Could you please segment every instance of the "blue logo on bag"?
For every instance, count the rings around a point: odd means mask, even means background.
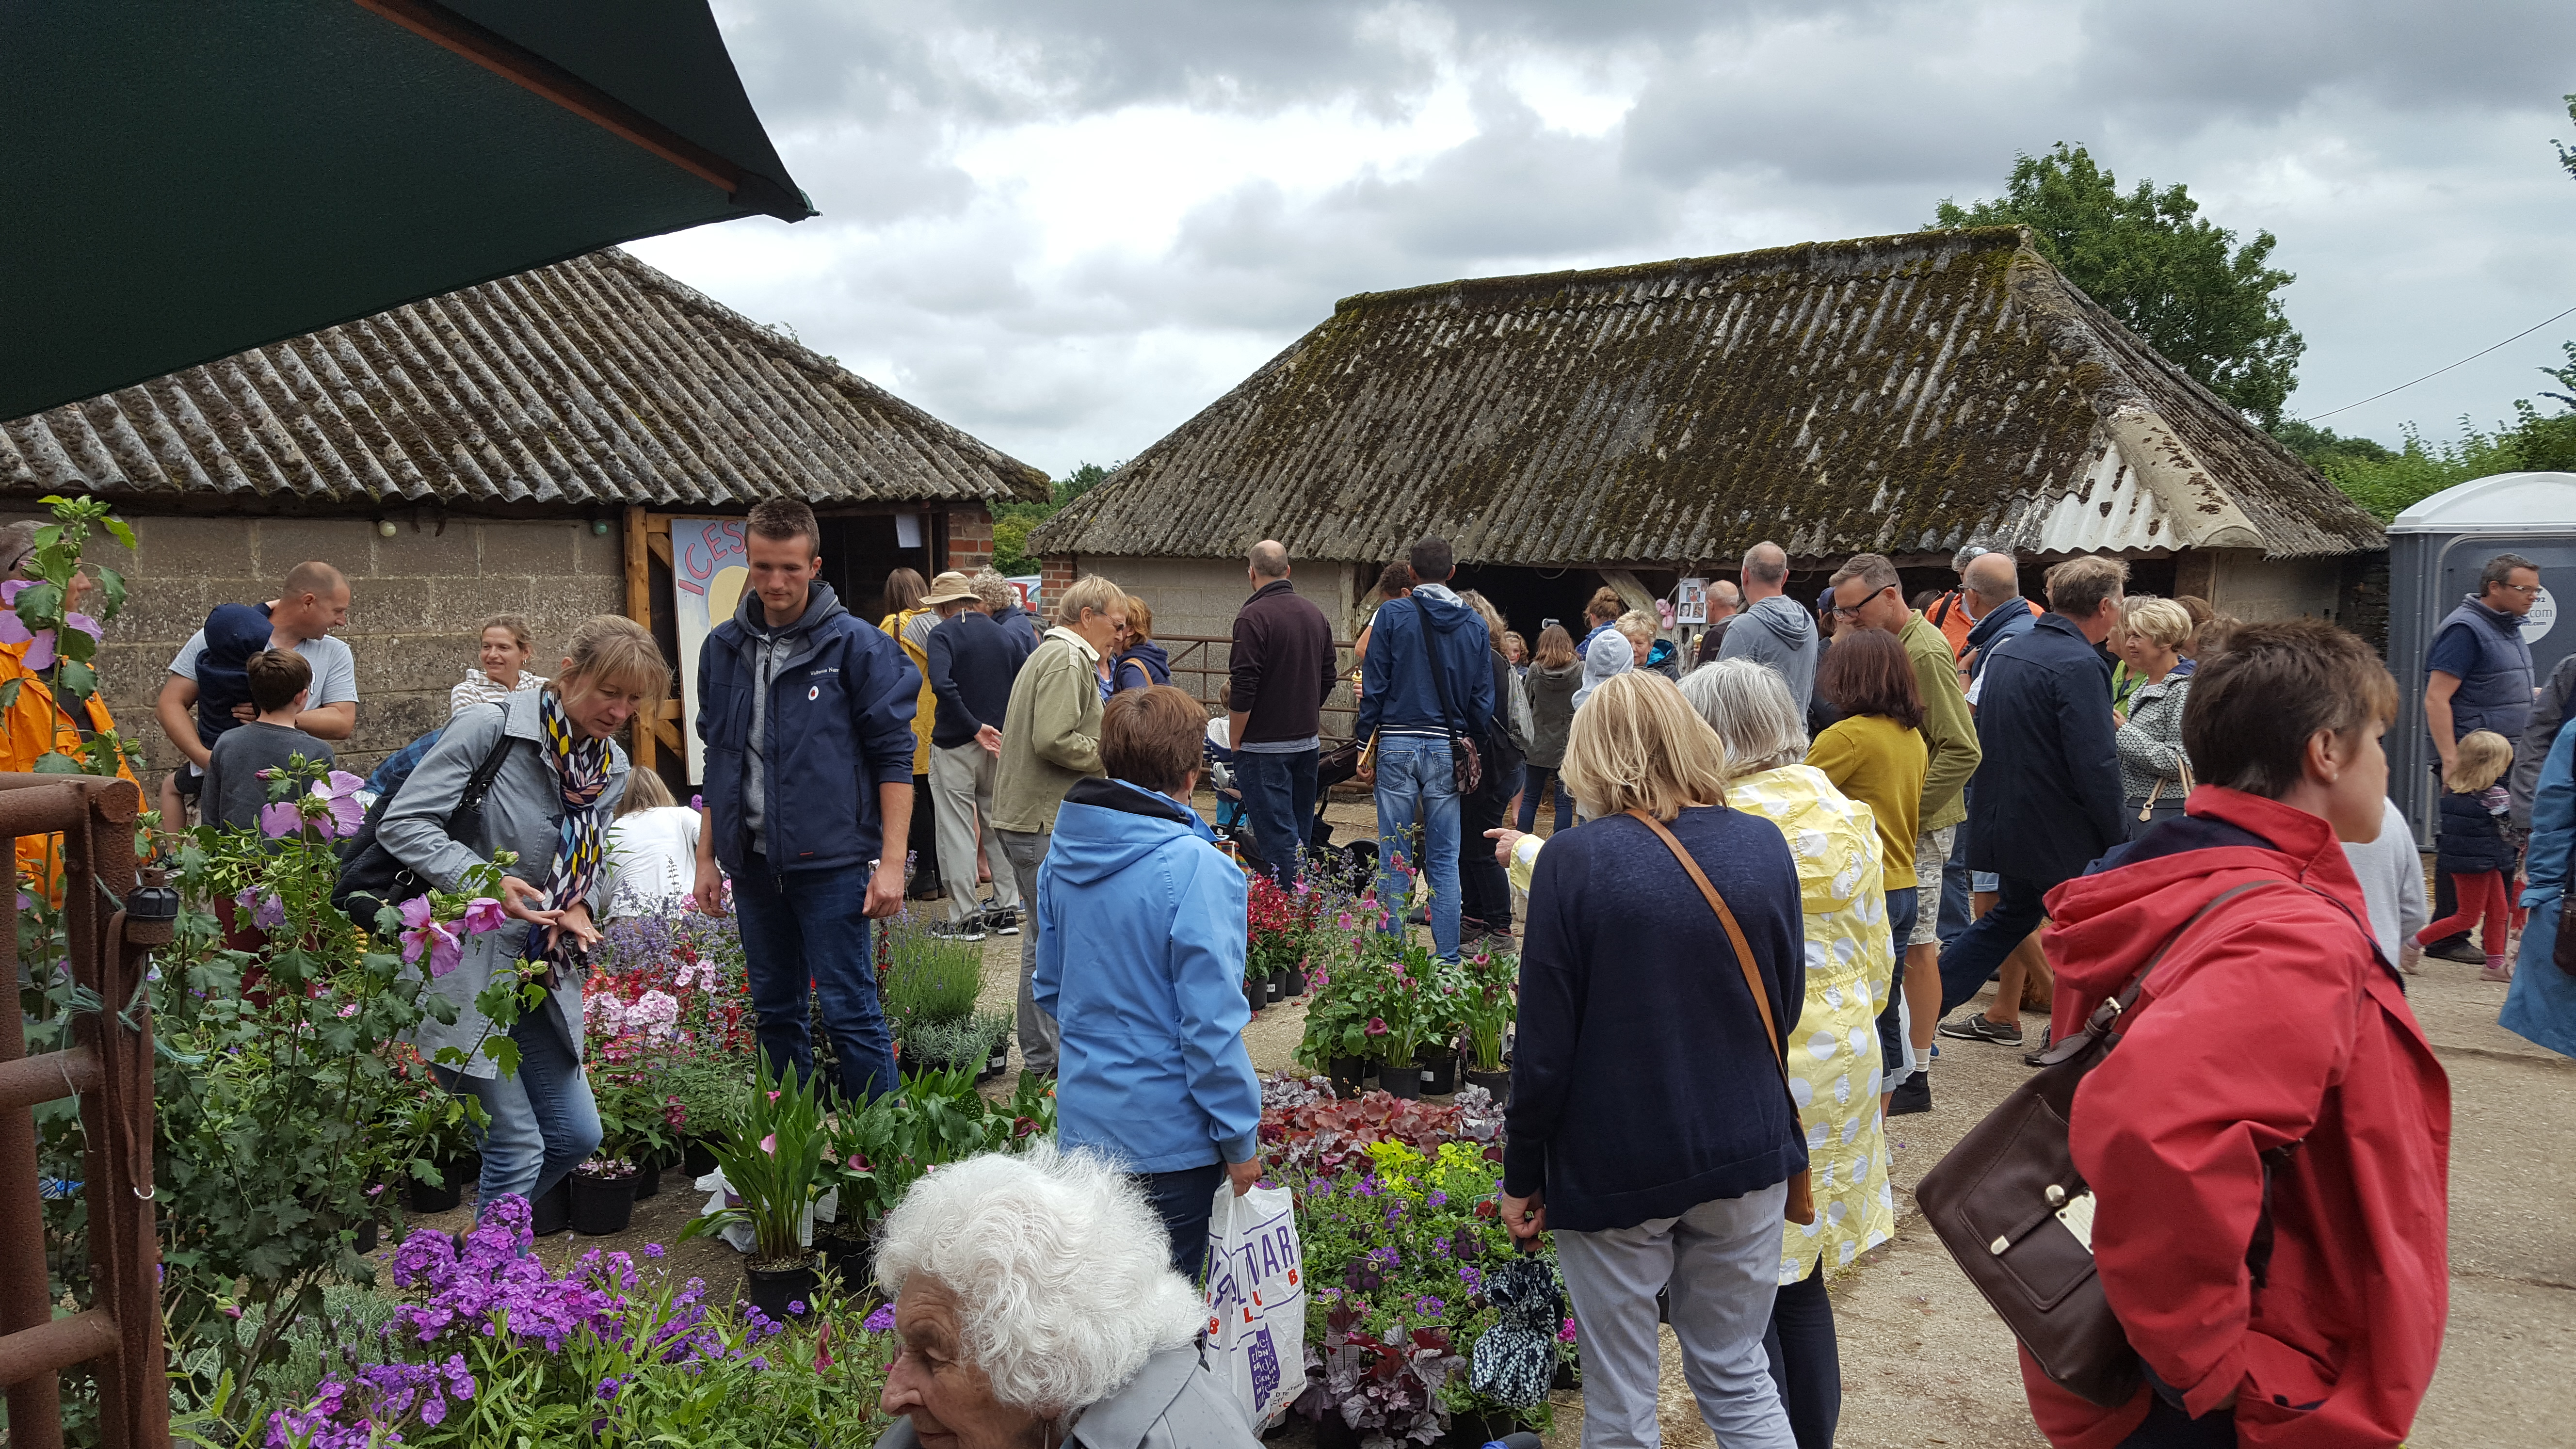
[[[1259,1404],[1268,1406],[1280,1384],[1280,1369],[1276,1351],[1269,1328],[1265,1325],[1256,1330],[1248,1345],[1255,1401]]]

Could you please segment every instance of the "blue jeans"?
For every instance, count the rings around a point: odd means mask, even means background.
[[[473,1078],[439,1065],[431,1068],[437,1080],[451,1092],[475,1096],[489,1120],[481,1139],[478,1222],[504,1194],[535,1201],[597,1150],[604,1134],[593,1096],[561,1022],[561,1012],[551,997],[524,1015],[507,1032],[519,1050],[518,1070],[511,1076]]]
[[[1528,763],[1515,828],[1524,833],[1534,832],[1538,798],[1551,779],[1557,786],[1553,807],[1553,831],[1560,833],[1574,827],[1574,804],[1570,791],[1565,786],[1558,768]]]
[[[1996,905],[1941,951],[1940,964],[1942,983],[1942,1015],[1946,1017],[1976,994],[2009,954],[2045,919],[2044,893],[2055,884],[2006,874],[2000,876]]]
[[[1312,829],[1315,814],[1319,749],[1311,748],[1293,753],[1264,753],[1238,749],[1234,756],[1235,781],[1242,796],[1256,846],[1274,881],[1284,888],[1294,888],[1304,847]]]
[[[1894,969],[1886,999],[1875,1021],[1882,1052],[1884,1081],[1891,1090],[1904,1073],[1905,1049],[1901,1008],[1907,944],[1919,915],[1920,888],[1898,888],[1885,891],[1886,911],[1893,951]]]
[[[1937,939],[1945,947],[1967,929],[1973,919],[1972,872],[1967,863],[1969,828],[1964,819],[1956,829],[1952,850],[1942,870],[1936,927]]]
[[[1201,1167],[1141,1175],[1136,1179],[1164,1226],[1170,1245],[1170,1260],[1173,1270],[1196,1285],[1204,1265],[1215,1191],[1225,1179],[1225,1164],[1219,1161]]]
[[[1763,1342],[1770,1370],[1799,1449],[1832,1449],[1842,1400],[1838,1346],[1821,1254],[1815,1267],[1799,1283],[1778,1287]]]
[[[732,886],[760,1049],[777,1073],[792,1067],[801,1083],[814,1071],[808,1024],[808,982],[837,1056],[842,1098],[854,1102],[874,1099],[898,1086],[890,1033],[881,1013],[864,903],[870,871],[863,865],[776,877],[761,854],[752,854]]]
[[[1394,865],[1399,856],[1428,875],[1432,893],[1429,912],[1435,952],[1444,962],[1458,961],[1461,905],[1459,867],[1461,815],[1453,777],[1450,745],[1445,739],[1383,735],[1379,737],[1375,788],[1380,854],[1377,899],[1386,913],[1388,933],[1402,935],[1409,898],[1408,883]]]

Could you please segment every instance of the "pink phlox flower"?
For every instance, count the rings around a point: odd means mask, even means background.
[[[627,1030],[666,1036],[672,1031],[678,1018],[679,1004],[675,998],[657,989],[647,989],[626,1012]]]

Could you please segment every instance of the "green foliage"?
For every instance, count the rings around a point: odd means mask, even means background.
[[[1935,226],[1946,228],[2017,223],[2031,228],[2034,247],[2073,282],[2166,357],[2242,412],[2268,427],[2279,421],[2283,402],[2296,385],[2296,366],[2305,344],[2287,320],[2279,294],[2295,277],[2266,264],[2277,240],[2265,230],[2240,247],[2233,232],[2198,217],[2199,206],[2179,183],[2159,191],[2147,181],[2124,193],[2084,149],[2060,143],[2044,156],[2019,155],[2000,199],[1961,206],[1946,198],[1937,206]]]
[[[859,1107],[845,1106],[826,1126],[829,1141],[824,1169],[828,1184],[839,1188],[838,1222],[861,1230],[892,1207],[915,1180],[932,1168],[984,1152],[1013,1150],[1030,1141],[1053,1140],[1055,1125],[1053,1089],[1046,1080],[1024,1073],[1011,1103],[993,1104],[976,1091],[973,1067],[921,1073],[905,1080],[900,1088]]]
[[[938,936],[906,916],[878,923],[877,944],[880,995],[896,1037],[908,1040],[913,1030],[928,1022],[961,1022],[972,1015],[981,989],[983,957],[979,945]]]
[[[1084,462],[1053,483],[1049,500],[1043,503],[1006,503],[994,506],[994,567],[1005,576],[1025,576],[1040,572],[1040,560],[1026,551],[1029,534],[1067,503],[1107,479],[1122,463],[1116,462],[1106,466]]]
[[[2572,178],[2576,178],[2576,148],[2572,148],[2565,142],[2553,141],[2553,146],[2557,153],[2559,162]],[[2576,94],[2569,94],[2563,98],[2567,102],[2568,114],[2571,122],[2576,122]]]
[[[1462,960],[1464,982],[1460,992],[1463,1035],[1473,1071],[1494,1072],[1502,1070],[1505,1034],[1516,1019],[1519,964],[1516,955],[1481,953]]]
[[[751,1227],[755,1265],[773,1265],[810,1258],[804,1244],[811,1208],[823,1189],[821,1169],[825,1144],[819,1073],[798,1083],[792,1072],[773,1077],[766,1055],[760,1056],[756,1086],[724,1137],[710,1146],[729,1187],[740,1203],[692,1220],[682,1235],[684,1240],[738,1221]]]

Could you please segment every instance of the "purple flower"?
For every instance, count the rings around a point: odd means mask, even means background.
[[[303,816],[293,799],[262,805],[258,817],[263,836],[274,839],[299,835],[303,828]]]
[[[647,1243],[642,1250],[647,1258],[658,1259],[664,1256],[665,1252],[663,1246],[657,1243]]]
[[[787,1311],[794,1316],[802,1316],[806,1311],[806,1303],[802,1300],[791,1300],[787,1305]]]
[[[281,897],[273,892],[262,893],[255,886],[245,888],[232,899],[240,911],[248,915],[254,928],[263,931],[275,931],[286,924],[286,911]]]
[[[355,797],[366,785],[364,778],[343,770],[331,769],[325,779],[314,784],[312,794],[324,801],[324,814],[318,822],[323,839],[343,838],[355,835],[363,823],[365,808]]]
[[[881,1333],[891,1331],[895,1325],[895,1310],[891,1303],[881,1305],[870,1313],[863,1321],[862,1326],[865,1331],[872,1333]]]
[[[452,928],[433,919],[434,907],[427,895],[405,900],[398,909],[406,928],[401,932],[405,962],[417,962],[427,952],[430,975],[434,978],[445,976],[461,962],[461,940]]]
[[[467,935],[480,934],[503,928],[509,919],[501,902],[490,898],[478,897],[470,901],[460,923],[463,933]]]

